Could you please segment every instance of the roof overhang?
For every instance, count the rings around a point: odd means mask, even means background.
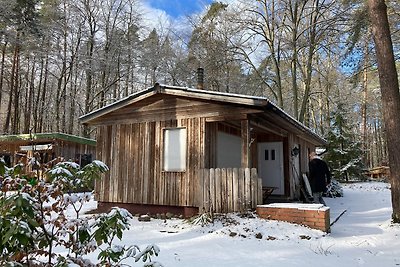
[[[270,110],[279,116],[303,133],[302,138],[311,141],[317,145],[327,145],[327,141],[323,138],[314,132],[308,127],[301,123],[283,110],[275,105],[273,103],[269,102],[266,108]]]
[[[191,98],[199,100],[218,102],[251,107],[266,111],[268,110],[282,118],[288,123],[298,129],[299,133],[303,133],[307,139],[318,145],[324,145],[328,142],[325,140],[277,106],[266,98],[262,97],[236,94],[203,90],[185,87],[162,85],[156,83],[153,87],[140,91],[122,99],[104,107],[91,112],[79,118],[82,124],[90,124],[95,120],[114,111],[158,94],[172,95],[173,96]]]
[[[163,94],[197,99],[211,101],[257,107],[263,107],[267,105],[269,101],[266,98],[235,94],[224,93],[220,92],[202,90],[184,87],[161,85],[157,83],[153,87],[133,94],[102,108],[98,109],[80,117],[81,124],[90,124],[92,120],[93,120],[119,109],[135,103],[157,94]]]

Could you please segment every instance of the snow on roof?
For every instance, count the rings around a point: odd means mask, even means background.
[[[51,139],[59,139],[72,142],[90,145],[95,146],[96,144],[96,140],[91,139],[73,135],[64,133],[54,132],[52,133],[40,133],[24,134],[4,135],[0,135],[0,142],[5,142],[26,141],[37,141]]]
[[[214,95],[224,96],[242,98],[247,99],[258,100],[262,100],[270,102],[270,100],[269,99],[265,97],[255,96],[240,94],[223,92],[206,90],[192,88],[188,87],[172,86],[168,85],[160,84],[160,88],[161,87],[168,89],[173,89],[182,90],[195,93],[204,93]]]

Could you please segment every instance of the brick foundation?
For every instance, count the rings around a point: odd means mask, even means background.
[[[311,228],[321,230],[325,232],[330,232],[330,208],[319,204],[309,204],[287,203],[274,203],[276,204],[263,205],[259,205],[256,210],[259,217],[264,219],[277,220],[309,226]]]

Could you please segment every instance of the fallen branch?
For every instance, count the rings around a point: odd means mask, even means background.
[[[331,226],[337,222],[340,218],[342,215],[345,215],[343,214],[347,212],[347,209],[343,211],[330,225]]]

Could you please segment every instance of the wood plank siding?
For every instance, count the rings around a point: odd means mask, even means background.
[[[186,119],[126,124],[105,125],[99,127],[98,150],[97,157],[101,159],[109,166],[111,171],[100,181],[96,182],[96,191],[98,195],[98,200],[102,202],[117,202],[162,205],[197,206],[196,186],[199,182],[197,171],[204,168],[205,148],[205,118],[191,118]],[[163,171],[163,133],[165,128],[184,127],[187,131],[187,151],[186,170],[178,172]]]
[[[198,206],[200,200],[197,191],[199,183],[199,170],[213,166],[215,161],[216,137],[218,129],[218,122],[227,118],[242,119],[246,117],[248,113],[259,113],[257,109],[244,108],[236,105],[228,106],[191,99],[184,97],[154,95],[137,103],[133,106],[124,107],[102,117],[97,134],[97,157],[110,167],[110,172],[106,174],[104,179],[96,183],[96,194],[100,202],[138,203],[143,204],[181,206]],[[178,172],[163,171],[164,129],[182,127],[187,130],[187,149],[186,170]]]

